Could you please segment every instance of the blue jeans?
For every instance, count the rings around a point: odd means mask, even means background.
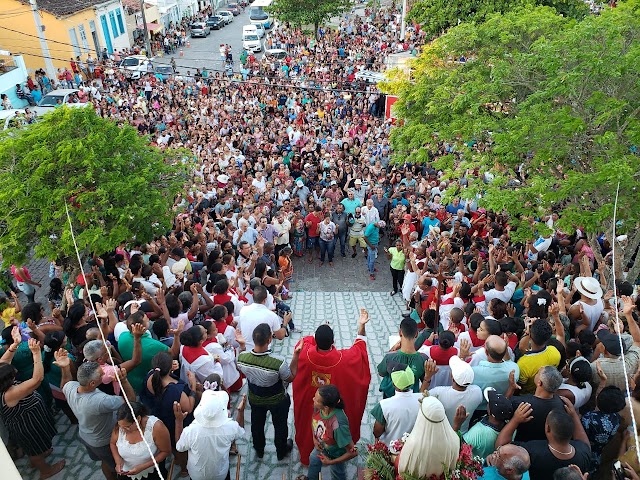
[[[372,249],[371,247],[367,246],[367,264],[369,272],[372,276],[375,272],[375,262],[377,249]]]
[[[333,262],[334,253],[336,242],[335,236],[332,240],[326,241],[320,238],[319,240],[320,246],[320,261],[324,263],[325,257],[325,253],[328,253],[328,258],[329,262]]]
[[[318,480],[320,472],[321,472],[323,465],[318,456],[321,452],[314,448],[310,455],[309,467],[307,476],[309,480]],[[329,466],[332,480],[346,480],[346,467],[345,462],[334,464]]]
[[[342,256],[346,255],[345,251],[345,247],[347,242],[347,229],[343,232],[338,234],[338,238],[340,242],[340,252]]]

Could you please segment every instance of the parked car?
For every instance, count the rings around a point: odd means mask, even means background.
[[[248,0],[239,0],[237,3],[242,7],[246,7],[250,4]]]
[[[207,26],[205,22],[195,22],[190,25],[190,28],[191,38],[200,37],[206,38],[210,34],[210,30],[208,26]]]
[[[221,16],[215,15],[216,16],[209,17],[206,21],[207,26],[212,30],[218,30],[225,26],[225,21]]]
[[[262,38],[265,36],[266,32],[263,25],[260,23],[256,24],[256,23],[251,24],[254,25],[256,27],[257,33],[260,38]]]
[[[91,103],[77,103],[70,101],[79,91],[78,89],[58,89],[50,92],[43,96],[35,110],[39,114],[45,108],[54,108],[60,104],[63,104],[73,108],[84,108]]]
[[[282,60],[286,58],[288,54],[285,50],[279,49],[265,49],[264,57],[267,58],[271,59],[272,58],[278,60]]]
[[[164,81],[172,77],[176,73],[171,65],[162,64],[160,65],[155,65],[154,72],[157,78]]]
[[[234,16],[238,16],[242,12],[242,8],[236,3],[229,3],[227,4],[227,8]]]
[[[150,61],[150,59],[143,55],[134,55],[125,58],[120,62],[119,67],[124,70],[125,75],[131,78],[136,79],[140,78],[143,75],[153,70],[153,67]]]
[[[233,13],[227,10],[222,10],[217,12],[217,15],[223,17],[225,21],[225,24],[230,24],[233,20]]]

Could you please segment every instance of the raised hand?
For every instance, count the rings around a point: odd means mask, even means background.
[[[514,413],[512,422],[513,421],[517,423],[515,424],[526,423],[532,420],[533,418],[532,414],[533,410],[531,404],[524,402],[519,404]],[[564,398],[563,396],[559,398]]]
[[[512,391],[520,390],[521,386],[516,383],[515,378],[515,370],[512,370],[508,376],[510,388],[514,390]]]
[[[426,361],[425,362],[424,366],[425,374],[425,379],[433,377],[439,370],[439,369],[436,364],[435,360],[430,359]]]
[[[147,329],[144,324],[140,323],[136,323],[131,326],[131,332],[134,337],[134,338],[138,338],[142,337],[147,330]]]
[[[189,412],[183,412],[179,402],[177,402],[177,401],[173,403],[173,408],[174,416],[176,420],[176,422],[182,423],[184,420],[189,414]]]
[[[11,331],[11,336],[13,341],[13,345],[17,346],[22,342],[22,338],[19,327],[15,326],[14,326]]]
[[[54,352],[54,356],[55,360],[53,363],[59,367],[61,368],[65,368],[70,366],[70,359],[68,355],[68,352],[64,349],[62,348]]]
[[[28,341],[28,345],[29,349],[35,357],[36,356],[40,356],[41,352],[40,343],[36,340],[32,338],[31,337]]]
[[[365,325],[369,320],[369,315],[368,311],[364,308],[360,308],[360,313],[359,317],[358,322],[361,325]]]

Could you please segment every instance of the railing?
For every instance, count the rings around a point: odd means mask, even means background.
[[[18,68],[19,68],[14,58],[12,57],[4,57],[0,56],[0,75],[2,75]]]

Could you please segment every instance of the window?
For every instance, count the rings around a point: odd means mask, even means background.
[[[120,34],[117,27],[114,10],[110,11],[109,12],[109,16],[111,27],[112,32],[114,38],[117,38]]]
[[[121,34],[125,33],[124,21],[123,20],[122,12],[120,8],[116,8],[116,17],[119,28]]]
[[[88,53],[90,49],[87,37],[85,28],[83,24],[78,25],[78,29],[82,46],[82,48],[84,53]]]
[[[69,28],[69,34],[72,46],[73,46],[74,57],[80,56],[81,52],[79,46],[78,39],[75,28],[71,28],[70,30]]]

